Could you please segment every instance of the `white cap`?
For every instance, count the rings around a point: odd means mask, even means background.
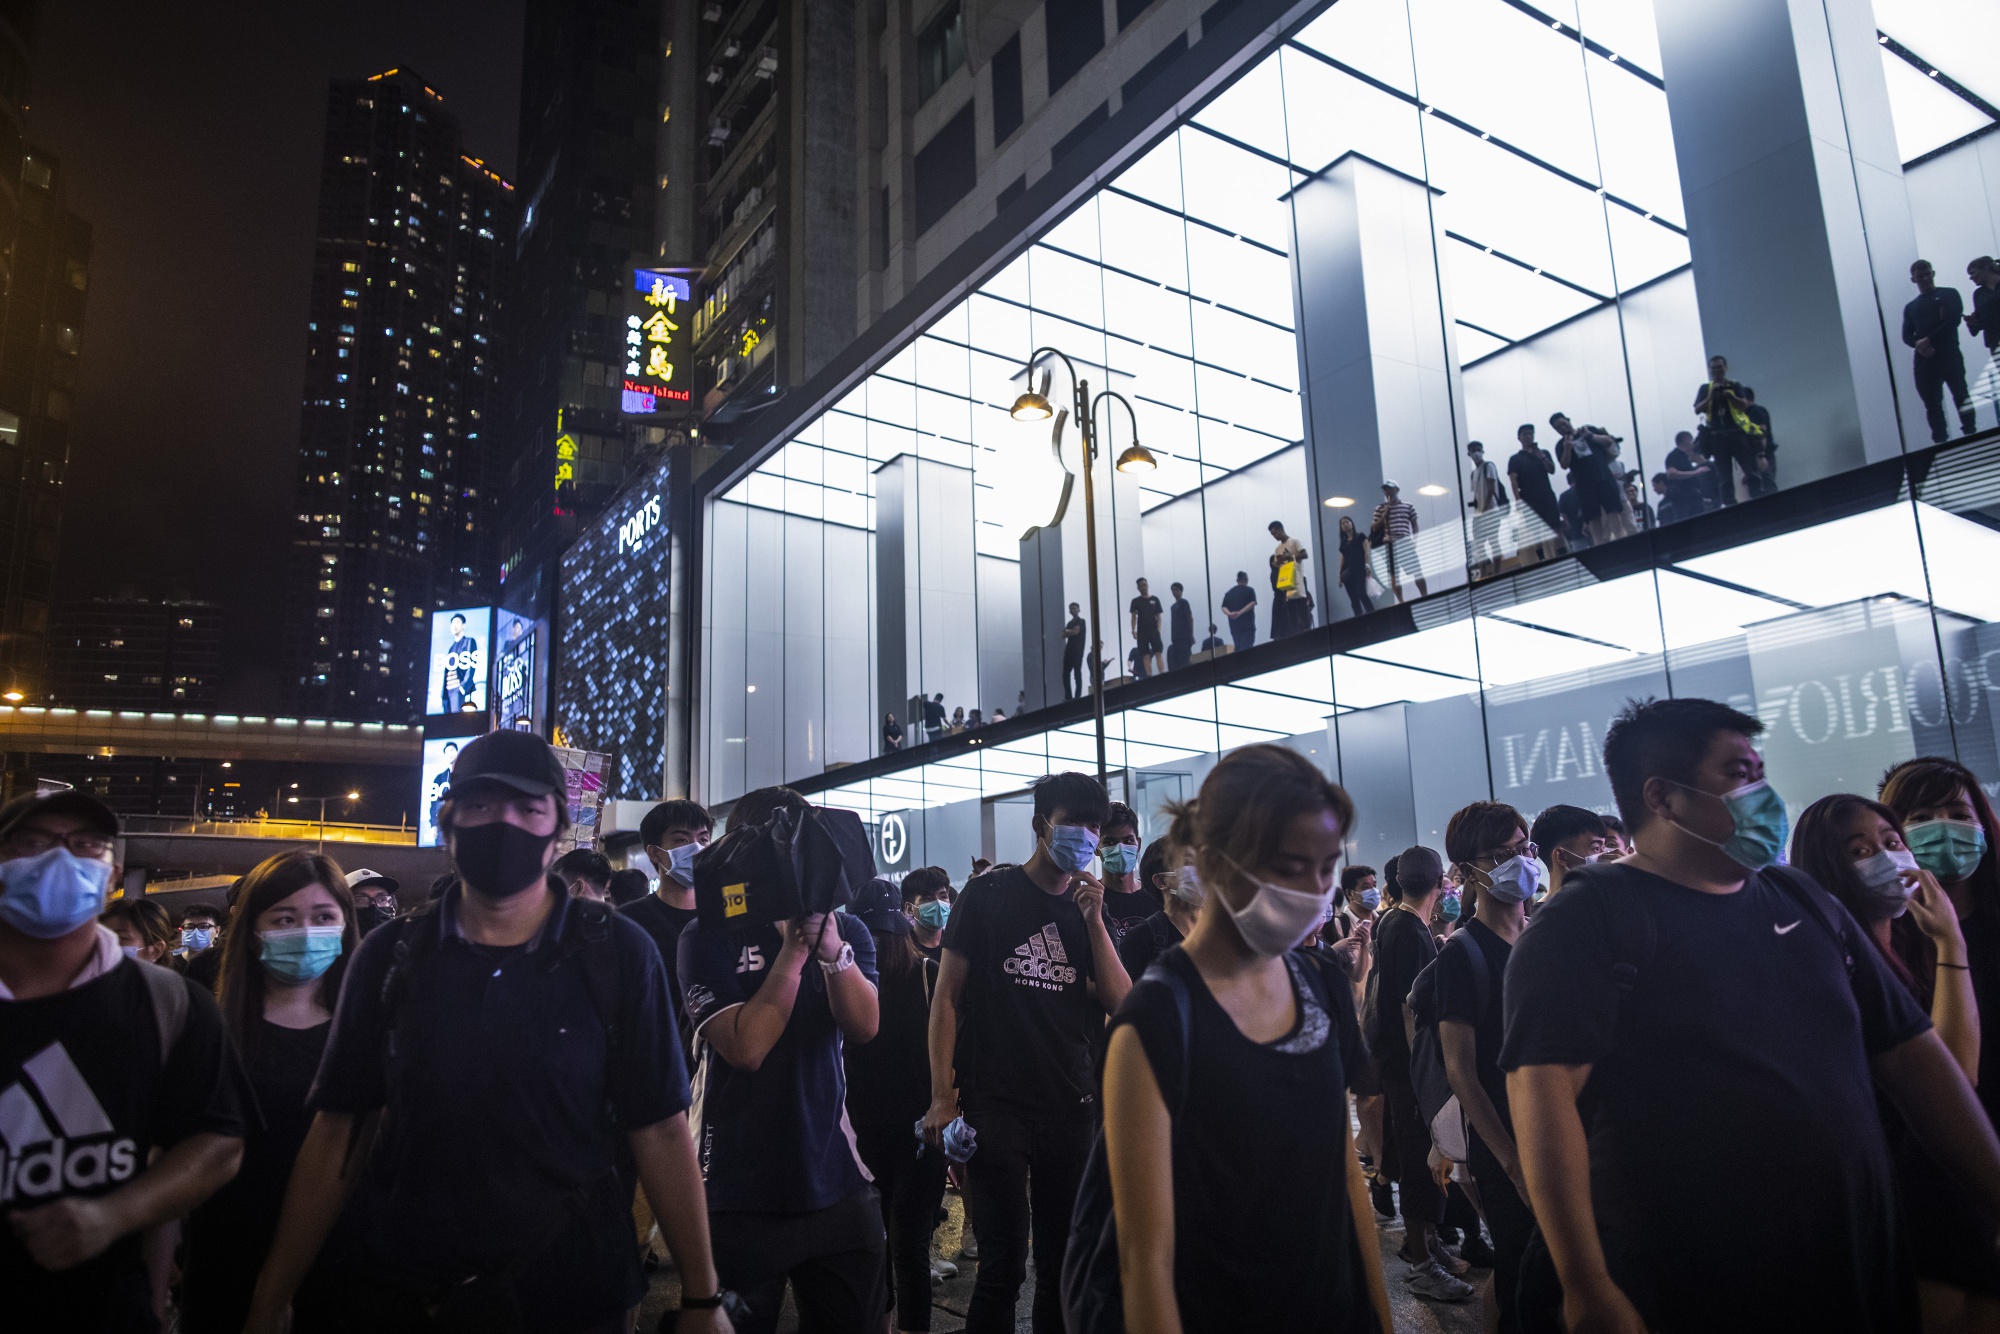
[[[392,878],[364,867],[351,872],[346,876],[345,881],[350,890],[358,889],[366,885],[379,883],[385,885],[393,895],[399,888],[398,882]]]
[[[1391,479],[1385,479],[1381,485],[1381,489],[1388,490],[1400,490],[1399,484],[1395,481]]]

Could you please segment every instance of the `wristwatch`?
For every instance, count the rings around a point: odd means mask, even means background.
[[[819,967],[829,976],[839,974],[855,966],[855,956],[851,943],[843,943],[839,953],[833,961],[819,960]]]

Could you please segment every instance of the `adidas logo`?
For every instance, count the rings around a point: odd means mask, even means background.
[[[1003,971],[1022,980],[1024,985],[1056,984],[1051,989],[1074,983],[1078,977],[1077,969],[1068,966],[1067,957],[1055,925],[1050,922],[1021,945],[1015,947],[1013,955],[1003,961]]]
[[[137,1168],[136,1142],[129,1137],[110,1138],[118,1132],[62,1044],[57,1041],[23,1063],[21,1079],[0,1091],[0,1148],[4,1148],[4,1167],[0,1167],[0,1204],[59,1196],[70,1190],[86,1190],[131,1178]]]

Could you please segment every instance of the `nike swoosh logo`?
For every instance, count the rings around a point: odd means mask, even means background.
[[[1802,919],[1796,920],[1792,923],[1784,926],[1778,926],[1774,923],[1774,932],[1778,935],[1782,936],[1787,934],[1801,924]]]

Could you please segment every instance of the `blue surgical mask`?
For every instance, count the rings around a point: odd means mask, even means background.
[[[112,866],[103,860],[79,858],[60,844],[41,854],[0,863],[0,918],[24,934],[37,939],[56,939],[95,919],[102,910]]]
[[[210,948],[213,941],[213,929],[208,927],[184,928],[181,935],[183,947],[192,952],[198,952]]]
[[[1933,819],[1910,824],[1905,829],[1905,842],[1921,867],[1942,879],[1956,881],[1964,879],[1977,867],[1985,852],[1986,838],[1983,827],[1977,823],[1943,819]]]
[[[1379,888],[1368,888],[1356,895],[1355,900],[1362,912],[1367,913],[1375,912],[1379,907],[1381,899],[1381,892]]]
[[[950,905],[942,900],[929,900],[918,905],[915,916],[918,923],[927,929],[942,930],[947,924],[950,913]]]
[[[1455,892],[1448,892],[1441,895],[1438,909],[1440,917],[1447,921],[1455,921],[1459,916],[1461,909],[1461,899],[1459,894]]]
[[[694,884],[692,862],[703,849],[702,845],[696,842],[690,842],[669,850],[669,865],[667,873],[672,879],[689,888]]]
[[[1086,827],[1069,825],[1051,825],[1047,842],[1050,858],[1061,872],[1072,874],[1084,871],[1098,850],[1098,835]]]
[[[314,981],[324,974],[340,956],[344,948],[342,926],[323,925],[271,930],[260,933],[260,961],[278,982],[295,986]]]
[[[1107,876],[1121,877],[1136,869],[1138,849],[1133,845],[1125,843],[1114,843],[1102,846],[1099,854],[1102,861],[1103,869]]]
[[[1681,828],[1690,835],[1719,848],[1724,854],[1747,870],[1756,871],[1783,861],[1783,851],[1789,831],[1788,817],[1782,798],[1765,780],[1758,780],[1719,797],[1735,823],[1735,830],[1727,839],[1718,842]],[[1692,791],[1703,791],[1685,784],[1674,784]]]
[[[1496,900],[1509,904],[1524,902],[1535,895],[1546,882],[1547,875],[1546,868],[1538,859],[1517,855],[1499,863],[1488,874],[1488,893]]]

